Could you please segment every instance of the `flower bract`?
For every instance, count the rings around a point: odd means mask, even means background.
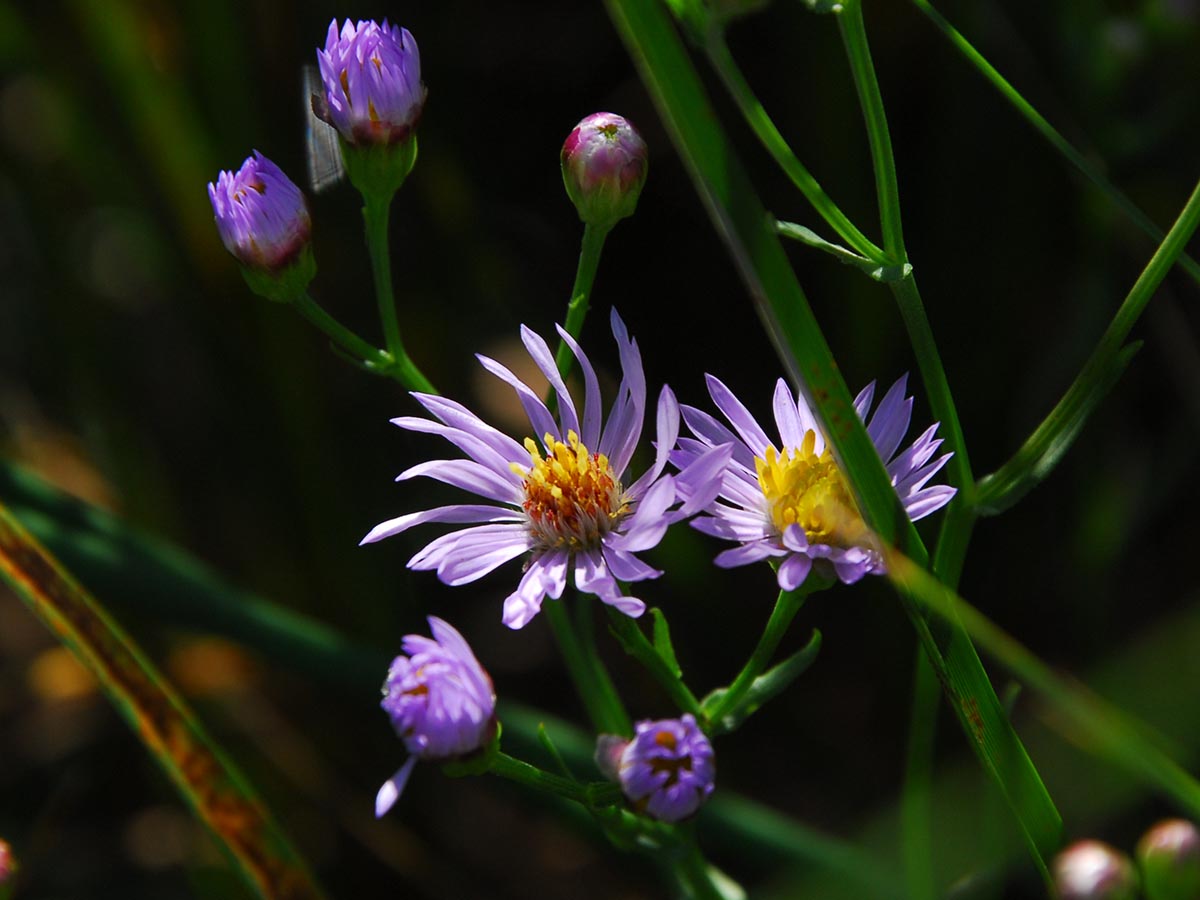
[[[845,583],[853,583],[867,574],[883,572],[883,560],[859,511],[854,496],[803,397],[794,396],[783,378],[775,386],[773,409],[779,440],[773,441],[737,397],[712,375],[706,377],[710,396],[730,427],[703,411],[684,405],[681,414],[695,438],[681,438],[671,460],[680,470],[681,485],[703,483],[708,477],[721,480],[718,495],[691,524],[705,533],[739,543],[715,557],[719,567],[734,567],[768,559],[778,561],[777,580],[782,590],[799,588],[816,564]],[[869,418],[876,385],[867,385],[854,402],[909,517],[918,520],[947,504],[956,491],[952,486],[927,484],[951,455],[933,456],[943,441],[935,437],[937,423],[925,430],[906,450],[896,453],[910,425],[913,400],[905,395],[906,375],[893,384]],[[732,458],[722,471],[714,471],[713,447],[730,446]]]

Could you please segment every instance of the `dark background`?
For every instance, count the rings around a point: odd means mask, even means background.
[[[703,373],[716,373],[763,416],[779,369],[735,272],[601,5],[529,2],[332,5],[218,1],[0,3],[0,451],[58,485],[186,548],[231,580],[391,653],[430,611],[452,620],[472,641],[501,693],[583,722],[543,620],[512,634],[499,623],[515,565],[458,590],[403,567],[436,526],[360,550],[355,544],[373,524],[454,494],[392,477],[445,445],[387,424],[417,408],[397,386],[348,367],[294,314],[251,295],[217,238],[203,185],[257,147],[299,180],[304,170],[301,75],[333,16],[392,17],[418,38],[428,92],[417,165],[393,209],[392,245],[401,323],[412,355],[441,390],[519,433],[512,405],[472,360],[477,350],[519,364],[518,324],[550,335],[570,292],[581,226],[561,187],[557,151],[575,121],[598,109],[632,118],[651,147],[650,175],[637,213],[610,235],[583,338],[590,355],[617,378],[606,310],[616,304],[642,347],[652,391],[668,381],[683,402],[704,404]],[[1065,389],[1154,248],[1002,101],[909,3],[867,2],[866,15],[895,145],[909,246],[978,474],[1002,464]],[[1173,272],[1135,331],[1147,343],[1051,480],[1005,517],[978,525],[961,593],[1052,665],[1111,688],[1178,740],[1184,761],[1199,747],[1191,648],[1176,640],[1199,613],[1195,568],[1200,369],[1197,284]],[[338,897],[661,897],[654,872],[493,779],[450,780],[424,766],[386,822],[371,820],[371,795],[404,756],[373,696],[356,698],[232,644],[172,627],[169,597],[160,616],[122,615],[120,597],[100,597],[193,699]],[[12,595],[0,590],[0,831],[26,864],[20,897],[239,897],[220,857],[105,700]],[[1195,2],[947,3],[943,11],[1052,120],[1163,226],[1174,219],[1197,175],[1200,10]],[[902,782],[914,635],[887,586],[877,581],[813,598],[783,649],[798,647],[817,626],[826,639],[820,661],[796,687],[718,747],[721,783],[817,827],[896,855],[899,839],[886,818]],[[834,21],[782,0],[731,30],[732,49],[795,151],[862,229],[877,236],[869,151]],[[700,694],[729,680],[752,647],[775,595],[767,568],[724,573],[708,564],[718,545],[682,530],[649,557],[669,573],[641,594],[668,614],[688,680]],[[790,255],[851,389],[916,368],[887,290],[799,245]],[[1074,838],[1096,834],[1128,848],[1156,816],[1172,810],[1044,730],[1036,704],[1022,696],[1017,718]],[[373,341],[378,329],[356,195],[346,186],[312,200],[319,302]],[[701,60],[697,60],[768,209],[827,233],[749,134]],[[991,801],[953,719],[943,716],[937,760],[958,777],[947,804],[1007,834],[1007,813]],[[829,896],[714,845],[713,857],[753,889],[773,882],[783,896]],[[666,699],[616,653],[611,661],[635,717],[668,714]],[[1018,855],[1005,896],[1036,895],[1036,879]],[[938,848],[946,884],[969,870],[949,846]],[[930,418],[919,389],[914,423]]]

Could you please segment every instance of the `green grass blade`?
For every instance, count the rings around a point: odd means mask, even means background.
[[[1007,508],[1048,475],[1077,436],[1088,416],[1121,373],[1138,347],[1123,347],[1124,342],[1153,295],[1186,246],[1200,224],[1200,185],[1198,181],[1179,216],[1124,300],[1082,370],[1057,405],[1012,458],[998,470],[980,481],[976,500],[984,511],[995,513]]]
[[[899,553],[887,553],[889,577],[900,584],[926,608],[939,616],[955,616],[988,653],[1031,689],[1041,695],[1075,731],[1086,739],[1095,753],[1107,759],[1150,787],[1156,788],[1183,806],[1192,817],[1200,817],[1200,782],[1187,773],[1164,749],[1168,742],[1147,726],[1111,705],[1082,685],[1065,680],[1013,638],[916,564]]]
[[[1164,233],[1133,201],[1114,185],[1013,87],[928,0],[912,0],[915,6],[928,17],[949,41],[1020,114],[1059,152],[1070,162],[1143,232],[1157,242],[1163,241]],[[1180,255],[1178,264],[1196,281],[1200,284],[1200,264],[1187,255]]]
[[[669,20],[655,0],[607,0],[608,9],[640,72],[714,222],[739,267],[761,317],[792,379],[817,409],[833,447],[856,492],[861,508],[880,537],[924,565],[927,553],[896,496],[872,443],[853,409],[849,393],[775,233],[773,219],[768,216],[722,130],[694,68]],[[925,619],[911,599],[905,605],[957,717],[984,767],[996,780],[1022,826],[1036,862],[1045,871],[1044,858],[1059,847],[1062,821],[1042,782],[1008,720],[968,636],[953,620]]]
[[[209,737],[188,707],[141,651],[99,605],[25,529],[4,506],[0,505],[0,574],[33,612],[97,678],[109,697],[197,815],[229,855],[240,873],[261,898],[318,898],[323,896],[301,859],[244,780]]]

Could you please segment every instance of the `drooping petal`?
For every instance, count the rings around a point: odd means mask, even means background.
[[[377,818],[382,818],[391,809],[401,796],[418,758],[414,755],[410,755],[401,768],[387,781],[382,785],[377,794],[375,805],[375,813]]]
[[[758,562],[768,558],[783,555],[788,553],[769,539],[741,545],[722,552],[714,559],[714,563],[721,568],[731,568]]]
[[[781,589],[787,591],[796,590],[806,579],[812,567],[812,560],[806,555],[802,553],[792,553],[781,563],[777,572],[777,580]]]
[[[603,556],[609,570],[615,578],[625,582],[633,582],[660,577],[664,572],[647,564],[629,552],[604,544],[602,548]]]

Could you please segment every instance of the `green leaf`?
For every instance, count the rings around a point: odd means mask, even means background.
[[[678,663],[671,639],[668,622],[660,609],[656,607],[650,609],[650,614],[653,621],[653,645],[659,655],[677,678],[682,678],[682,670]]]
[[[866,518],[885,545],[894,545],[922,565],[928,556],[900,503],[874,447],[853,408],[848,391],[765,210],[721,128],[697,74],[669,20],[655,0],[606,0],[606,5],[641,74],[719,232],[729,248],[784,365],[820,417],[837,458],[852,485]],[[901,596],[953,710],[982,764],[996,781],[1020,823],[1036,861],[1045,873],[1045,858],[1058,848],[1061,836],[1061,819],[1026,751],[1009,723],[967,634],[951,619],[926,618],[911,597]]]
[[[820,631],[814,630],[812,637],[804,647],[764,673],[755,678],[745,696],[730,712],[721,717],[721,721],[714,723],[714,735],[733,732],[751,715],[784,690],[814,663],[821,647],[822,637]],[[706,711],[715,708],[725,693],[723,689],[714,692],[707,697],[702,704]]]
[[[900,265],[883,265],[836,244],[826,241],[809,228],[792,222],[777,220],[774,225],[780,235],[830,254],[845,264],[858,268],[876,281],[887,283],[904,279],[912,273],[912,266],[907,263]]]
[[[0,574],[41,621],[67,646],[83,665],[93,673],[122,716],[175,785],[181,795],[227,853],[248,885],[263,897],[319,898],[323,896],[303,861],[242,776],[206,732],[182,698],[110,616],[28,532],[4,506],[0,504]]]

